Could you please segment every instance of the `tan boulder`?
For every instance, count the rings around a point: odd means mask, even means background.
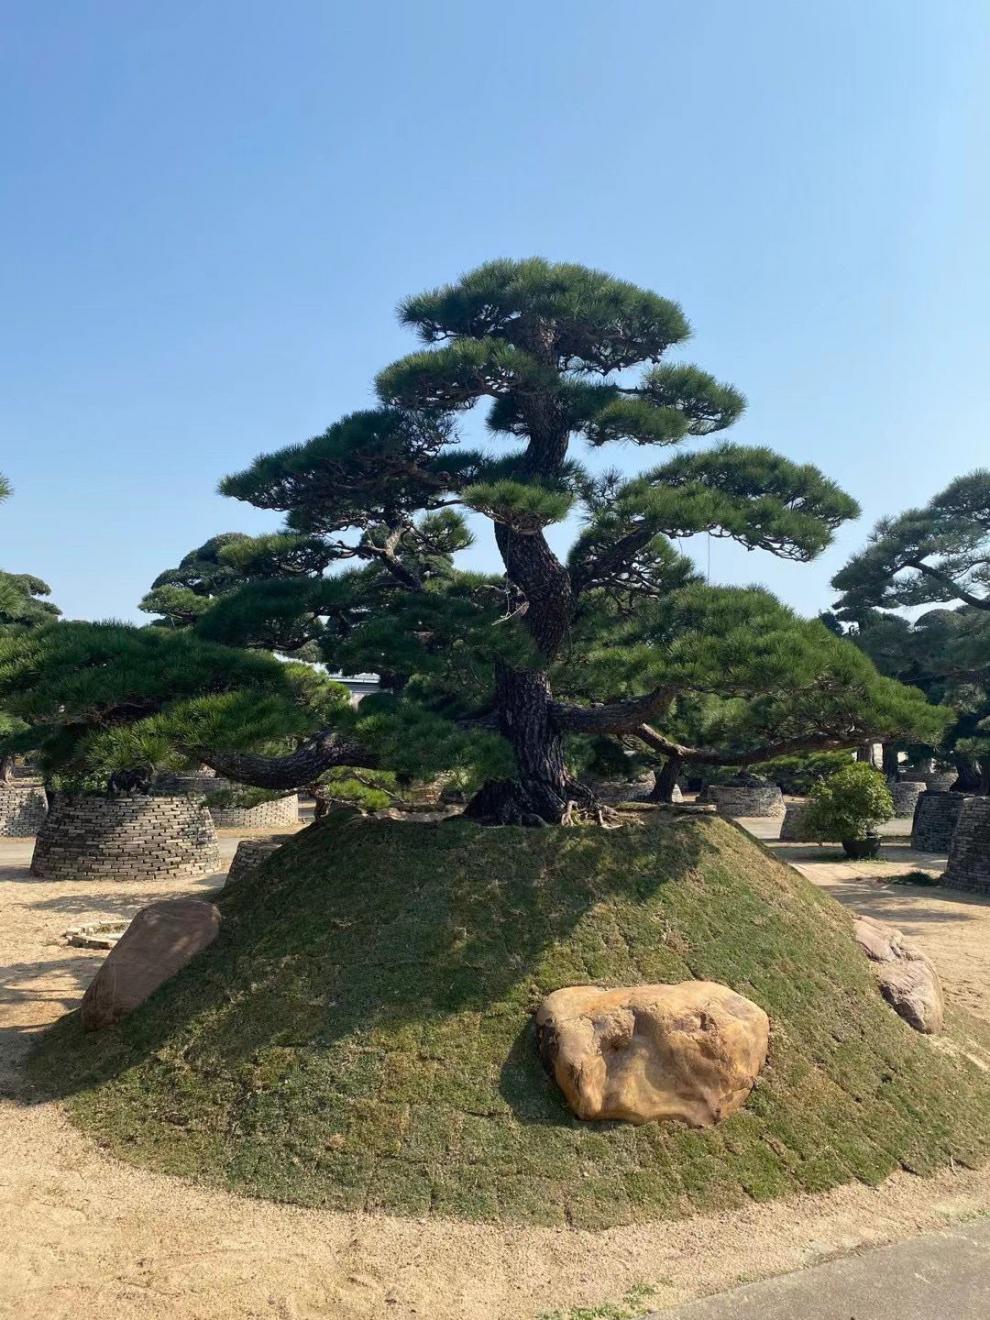
[[[720,983],[691,981],[675,984],[651,984],[611,989],[579,985],[555,991],[544,1000],[536,1015],[539,1052],[576,1115],[582,1119],[621,1120],[637,1123],[670,1119],[695,1127],[709,1127],[743,1106],[768,1055],[769,1019],[760,1007]]]
[[[941,1033],[944,1021],[944,1002],[940,981],[935,967],[923,952],[898,929],[868,916],[857,916],[854,921],[854,939],[870,960],[882,994],[898,1014],[914,1029],[925,1034]]]
[[[220,913],[213,904],[199,900],[182,898],[152,904],[140,910],[110,952],[83,997],[80,1014],[83,1027],[93,1030],[112,1025],[131,1012],[216,938],[220,924]]]

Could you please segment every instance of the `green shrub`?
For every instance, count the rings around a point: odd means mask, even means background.
[[[812,787],[805,827],[813,837],[839,841],[864,839],[876,826],[893,817],[894,809],[892,796],[884,778],[878,771],[864,763],[852,762]]]

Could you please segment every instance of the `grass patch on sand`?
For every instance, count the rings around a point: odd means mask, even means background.
[[[875,1183],[900,1166],[921,1174],[952,1162],[977,1165],[990,1153],[990,1079],[958,1051],[940,1050],[908,1028],[883,1002],[841,907],[731,824],[716,817],[653,813],[616,829],[482,829],[460,820],[432,823],[333,817],[291,838],[260,870],[220,896],[224,924],[216,943],[120,1027],[87,1035],[72,1014],[47,1033],[32,1058],[33,1077],[45,1094],[66,1097],[72,1120],[126,1161],[255,1195],[304,1205],[593,1228],[712,1210],[857,1180]],[[722,981],[766,1008],[772,1023],[771,1058],[745,1109],[714,1130],[584,1123],[572,1117],[535,1054],[531,1014],[546,992],[573,983],[674,982],[693,977]]]

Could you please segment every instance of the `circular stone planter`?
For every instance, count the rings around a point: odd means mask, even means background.
[[[890,785],[890,790],[893,801],[895,817],[913,817],[918,799],[926,791],[924,782],[900,780]]]
[[[948,853],[953,836],[968,795],[952,792],[928,790],[918,798],[912,827],[911,846],[918,851],[936,853]]]
[[[48,809],[46,793],[39,784],[0,784],[0,837],[24,837],[36,834],[47,816]]]
[[[780,841],[791,842],[817,842],[803,824],[810,805],[806,799],[786,804],[784,816],[779,836]]]
[[[847,857],[853,860],[871,860],[879,857],[882,840],[879,835],[869,835],[862,839],[841,840],[841,845]]]
[[[929,776],[926,780],[926,786],[929,791],[940,792],[947,792],[951,790],[959,777],[957,771],[950,771],[948,772],[940,772]]]
[[[720,815],[731,817],[772,817],[785,815],[785,806],[780,788],[775,785],[743,786],[711,784],[707,791],[707,799],[715,804]]]
[[[293,795],[261,803],[252,807],[210,805],[209,812],[217,828],[256,829],[282,827],[299,824],[299,802],[298,795]]]
[[[990,893],[990,796],[970,796],[965,799],[952,840],[946,870],[942,878],[942,884],[949,888],[979,893]]]
[[[127,880],[154,881],[208,876],[222,869],[213,822],[202,804],[189,797],[135,796],[108,797],[60,794],[38,833],[30,870],[35,875],[50,880]]]
[[[206,803],[216,828],[251,829],[277,828],[297,824],[299,820],[299,796],[294,794],[250,807]],[[240,786],[224,778],[204,773],[182,775],[166,773],[158,776],[152,791],[157,794],[180,794],[198,798],[223,792],[236,791]]]
[[[227,886],[238,883],[257,869],[286,841],[283,835],[267,839],[247,839],[240,841],[229,869],[226,881]]]

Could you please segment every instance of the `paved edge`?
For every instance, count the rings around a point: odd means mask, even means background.
[[[990,1215],[983,1215],[945,1230],[885,1246],[837,1257],[825,1262],[649,1314],[642,1320],[949,1320],[985,1320],[990,1313]]]

